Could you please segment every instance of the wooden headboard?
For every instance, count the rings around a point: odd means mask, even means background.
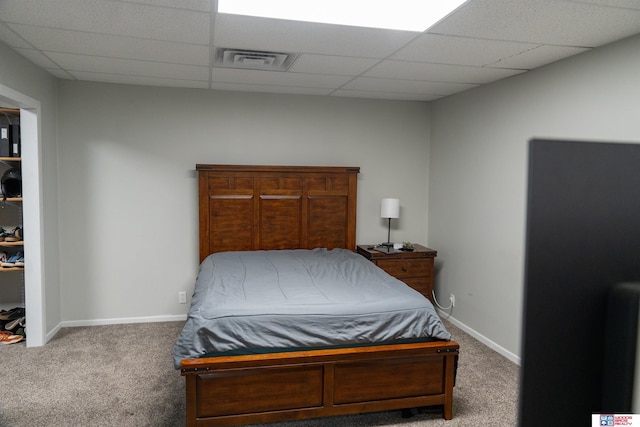
[[[200,263],[211,253],[233,250],[310,249],[318,247],[355,249],[357,184],[358,167],[268,166],[222,165],[198,164],[199,206]]]

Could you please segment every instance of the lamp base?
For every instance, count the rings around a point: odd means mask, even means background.
[[[394,245],[394,243],[392,242],[385,242],[378,245],[377,246],[379,251],[385,252],[387,253],[391,253],[395,252]]]

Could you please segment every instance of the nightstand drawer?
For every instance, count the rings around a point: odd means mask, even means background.
[[[406,278],[401,280],[415,290],[419,292],[430,300],[432,300],[431,290],[430,286],[431,282],[430,279],[420,278]]]
[[[429,262],[424,260],[405,260],[400,259],[396,260],[376,260],[374,263],[391,275],[399,279],[417,277],[428,278],[431,274],[431,267]]]
[[[382,250],[377,249],[375,245],[357,245],[357,252],[372,262],[392,276],[402,281],[406,284],[422,294],[432,301],[432,294],[434,274],[434,259],[437,255],[437,251],[418,244],[414,244],[415,251],[394,251],[390,253],[386,253]]]

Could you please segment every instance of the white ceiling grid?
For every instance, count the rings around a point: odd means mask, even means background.
[[[640,33],[640,0],[470,0],[424,33],[288,21],[217,13],[217,0],[37,0],[0,0],[0,41],[59,78],[128,84],[317,95],[430,101],[524,72],[623,38]],[[216,67],[212,58],[216,47],[300,54],[287,72]]]

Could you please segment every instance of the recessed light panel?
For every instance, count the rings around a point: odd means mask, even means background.
[[[429,28],[464,3],[466,0],[321,0],[314,1],[285,0],[218,0],[218,12],[222,13],[255,16],[269,18],[343,25],[422,32]]]

